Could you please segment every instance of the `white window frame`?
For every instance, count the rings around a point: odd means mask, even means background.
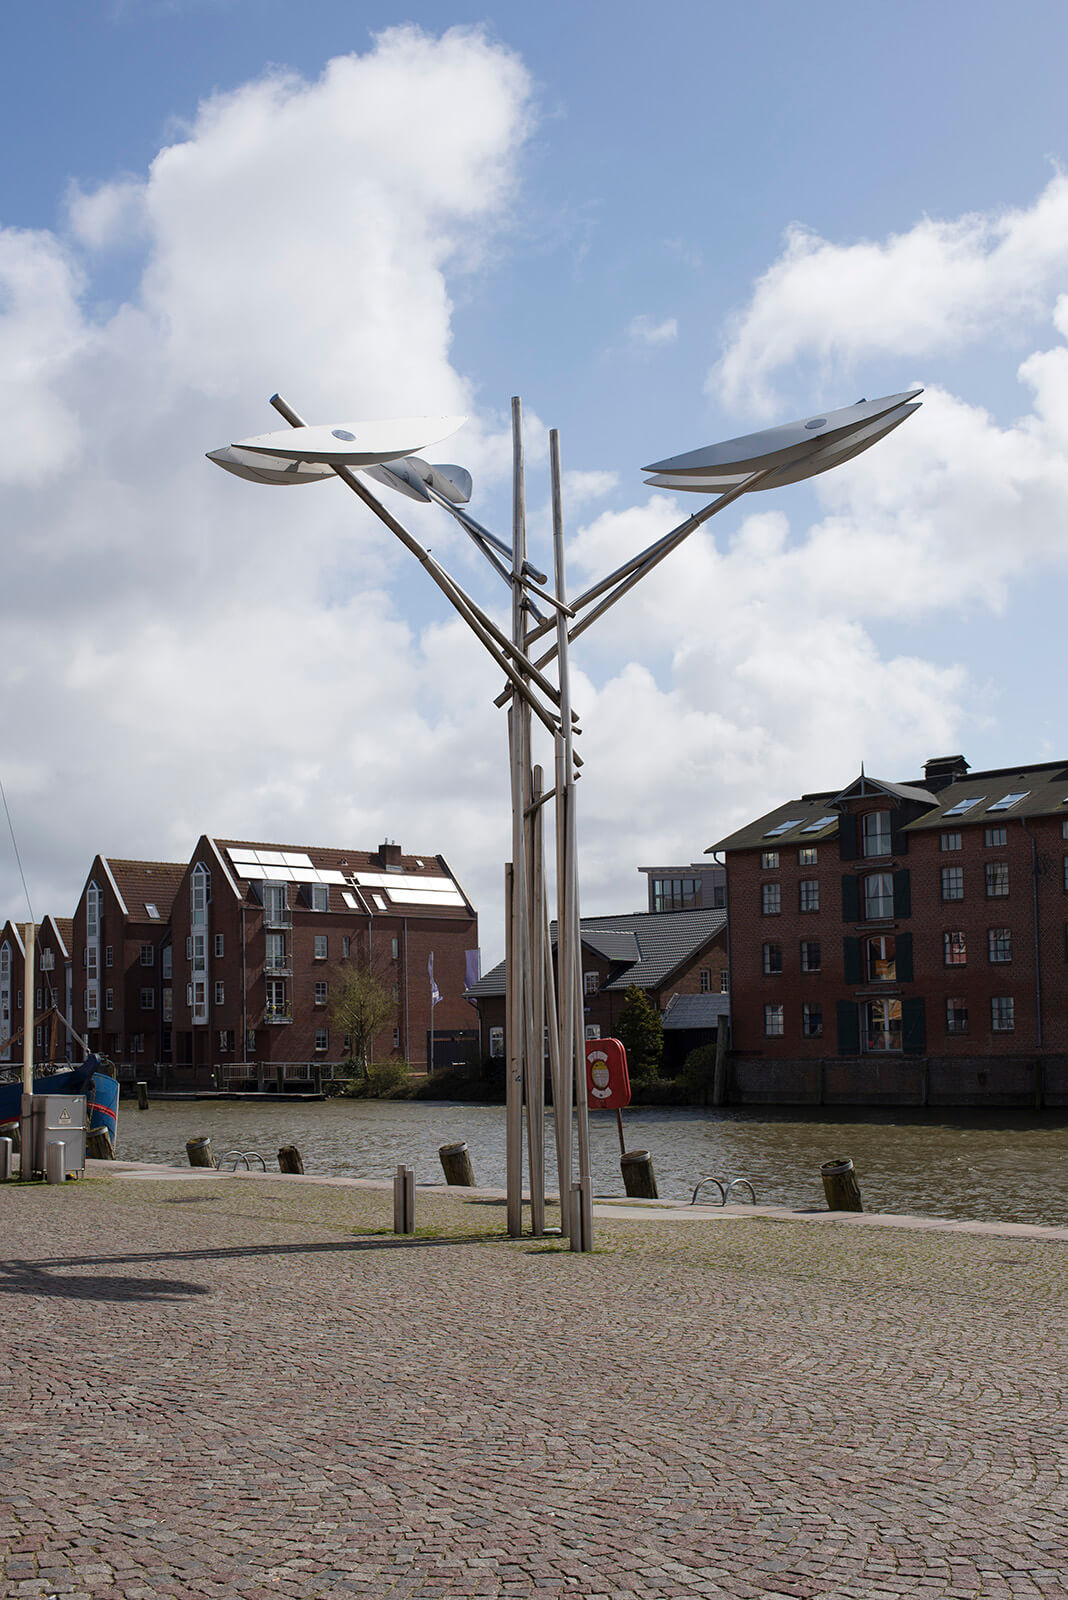
[[[891,814],[888,808],[864,812],[861,819],[862,853],[863,858],[883,858],[892,854]]]
[[[764,1033],[766,1037],[784,1037],[784,1004],[780,1002],[770,1002],[764,1004]]]
[[[313,937],[313,958],[316,962],[328,960],[328,936],[324,934],[315,934]]]
[[[990,999],[991,1014],[991,1031],[1001,1033],[1015,1031],[1014,996],[997,996]]]

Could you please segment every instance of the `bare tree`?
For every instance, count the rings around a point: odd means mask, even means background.
[[[396,1006],[391,990],[368,964],[345,963],[335,969],[336,975],[331,985],[331,1020],[350,1040],[349,1059],[360,1075],[366,1077],[374,1038],[394,1018]]]

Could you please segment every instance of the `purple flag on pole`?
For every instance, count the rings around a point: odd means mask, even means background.
[[[473,949],[465,952],[465,989],[470,989],[480,979],[480,949]]]
[[[434,956],[432,951],[428,959],[428,975],[430,983],[431,999],[432,1006],[440,1002],[442,997],[437,987],[434,977]]]

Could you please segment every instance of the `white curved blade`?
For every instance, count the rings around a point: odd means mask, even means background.
[[[237,441],[233,447],[244,451],[287,459],[359,468],[379,464],[411,455],[450,436],[462,426],[466,417],[428,417],[378,420],[333,425],[327,424],[292,428]]]
[[[869,401],[708,446],[649,465],[642,470],[659,475],[683,476],[706,475],[711,477],[730,476],[786,465],[791,461],[809,455],[814,441],[830,441],[856,432],[915,398],[922,390],[917,390]]]
[[[253,454],[228,446],[207,453],[207,458],[225,470],[250,481],[277,486],[290,486],[322,481],[335,476],[332,467],[295,460],[285,464],[278,458],[272,466],[270,458]]]
[[[453,464],[430,464],[415,456],[409,456],[385,465],[363,468],[367,475],[386,486],[417,500],[429,502],[431,497],[422,486],[427,485],[452,504],[463,505],[469,501],[472,490],[471,474],[465,469]]]
[[[921,407],[919,402],[901,405],[864,426],[836,432],[824,445],[801,456],[793,456],[771,475],[754,484],[750,493],[782,487],[818,475],[859,455],[893,430]],[[721,494],[743,482],[747,474],[694,473],[672,475],[662,474],[644,480],[648,485],[660,488],[705,494]]]

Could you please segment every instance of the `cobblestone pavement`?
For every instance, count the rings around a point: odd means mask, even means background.
[[[419,1194],[419,1236],[405,1242],[391,1236],[391,1195],[366,1188],[207,1175],[204,1181],[137,1181],[99,1174],[65,1189],[9,1185],[0,1190],[0,1220],[9,1258],[0,1276],[6,1337],[0,1358],[7,1452],[0,1520],[2,1596],[123,1597],[429,1597],[660,1600],[676,1597],[948,1597],[1068,1597],[1068,1244],[1060,1239],[748,1220],[599,1220],[597,1252],[581,1257],[539,1240],[506,1241],[501,1206]]]

